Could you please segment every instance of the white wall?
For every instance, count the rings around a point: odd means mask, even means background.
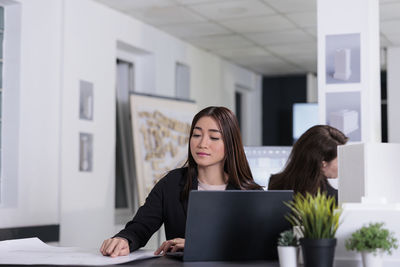
[[[21,9],[20,57],[19,61],[20,67],[19,80],[10,87],[20,97],[17,101],[18,107],[19,121],[13,121],[11,116],[3,115],[3,125],[19,123],[12,134],[18,142],[13,149],[17,149],[18,158],[2,166],[4,173],[8,173],[8,169],[18,168],[12,177],[6,177],[17,182],[18,189],[16,205],[5,205],[0,208],[0,227],[4,228],[30,225],[55,224],[59,222],[58,206],[59,164],[60,103],[61,37],[61,20],[62,14],[61,1],[52,1],[44,0],[28,1],[19,1],[20,5],[14,6]],[[14,103],[7,103],[8,96],[4,94],[3,101],[8,106]],[[7,150],[2,157],[7,158]],[[6,42],[5,49],[5,54],[8,48]]]
[[[6,30],[3,34],[3,51],[2,76],[2,99],[7,99],[7,101],[1,101],[1,112],[2,116],[1,131],[1,166],[8,166],[5,168],[0,166],[1,170],[0,179],[0,205],[5,206],[16,206],[18,202],[18,179],[15,178],[18,176],[18,166],[17,164],[19,156],[19,143],[20,103],[20,75],[21,71],[20,67],[21,41],[21,6],[16,2],[0,0],[0,3],[4,10],[4,22],[7,26]]]
[[[210,105],[222,105],[232,108],[234,100],[234,84],[240,81],[254,90],[260,88],[260,84],[256,82],[259,76],[233,66],[214,56],[199,50],[153,28],[91,1],[65,1],[64,67],[62,133],[61,209],[61,236],[62,244],[71,245],[79,241],[80,247],[99,243],[113,232],[114,181],[115,113],[115,60],[117,53],[117,41],[133,47],[137,50],[143,50],[154,56],[154,63],[155,92],[160,95],[175,96],[175,65],[177,61],[185,63],[191,67],[191,95],[200,108]],[[79,130],[94,133],[94,173],[79,173],[77,166],[78,145],[77,140]],[[94,83],[94,122],[78,121],[78,79],[83,79]],[[142,89],[138,87],[139,91],[152,92],[153,88]]]
[[[389,47],[387,51],[387,103],[388,125],[388,142],[400,143],[400,105],[398,104],[400,99],[400,47]]]
[[[114,233],[114,229],[115,87],[116,58],[118,53],[117,42],[144,52],[153,62],[135,65],[155,72],[148,76],[154,78],[154,82],[141,82],[147,87],[137,90],[168,96],[175,96],[175,64],[177,60],[191,67],[191,96],[201,108],[210,105],[222,105],[233,109],[235,83],[251,89],[250,98],[260,99],[261,89],[261,77],[249,71],[236,67],[217,57],[198,49],[142,23],[90,0],[19,0],[22,9],[21,58],[21,100],[19,133],[20,143],[18,166],[19,196],[18,206],[12,208],[0,207],[0,228],[60,223],[60,245],[98,247],[100,243]],[[79,79],[94,83],[94,121],[79,121]],[[93,172],[87,173],[78,171],[79,150],[78,143],[79,131],[94,134]],[[252,117],[247,123],[254,130],[247,140],[258,146],[261,142],[261,101],[251,105]],[[147,71],[139,69],[136,75]]]
[[[234,110],[233,106],[235,102],[234,97],[234,93],[230,90],[239,87],[246,89],[241,90],[243,100],[242,107],[242,123],[241,127],[243,142],[245,146],[258,146],[262,144],[262,116],[261,112],[262,98],[262,77],[240,67],[225,62],[224,71],[224,87],[228,89],[225,94],[230,96],[232,102],[229,106]]]
[[[369,202],[378,201],[386,201],[389,203],[400,203],[400,197],[397,190],[400,185],[400,181],[398,177],[400,171],[400,167],[397,163],[400,156],[400,144],[386,143],[371,143],[354,144],[339,146],[338,150],[339,182],[339,200],[341,203],[348,202],[353,202],[357,203],[362,202],[363,198]]]

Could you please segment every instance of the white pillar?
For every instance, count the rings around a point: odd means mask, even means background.
[[[379,43],[379,0],[318,0],[318,88],[319,114],[321,123],[331,125],[343,131],[352,141],[381,142],[380,78]]]

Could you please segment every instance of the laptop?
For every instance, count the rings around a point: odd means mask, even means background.
[[[277,260],[277,240],[281,232],[292,227],[284,217],[291,210],[282,202],[292,201],[293,191],[251,191],[229,190],[227,191],[192,191],[189,198],[185,240],[185,248],[183,254],[183,261],[224,261],[257,260]]]

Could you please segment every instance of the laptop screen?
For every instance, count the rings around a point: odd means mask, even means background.
[[[277,259],[277,239],[282,231],[292,228],[284,217],[290,210],[283,202],[292,200],[293,191],[234,191],[194,191],[190,193],[186,226],[186,235],[184,257],[184,261],[253,260],[270,260]]]

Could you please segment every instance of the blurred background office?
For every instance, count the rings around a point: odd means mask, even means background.
[[[318,123],[317,42],[317,5],[316,0],[55,0],[0,0],[0,93],[1,115],[0,240],[36,235],[46,241],[68,246],[97,247],[105,239],[113,235],[134,212],[138,204],[133,166],[132,133],[130,129],[129,94],[134,92],[195,102],[199,109],[210,105],[225,106],[235,111],[240,123],[245,146],[290,146],[310,124]],[[381,142],[400,142],[400,131],[395,123],[398,114],[400,95],[393,89],[400,85],[400,23],[400,0],[380,0],[380,66]]]

